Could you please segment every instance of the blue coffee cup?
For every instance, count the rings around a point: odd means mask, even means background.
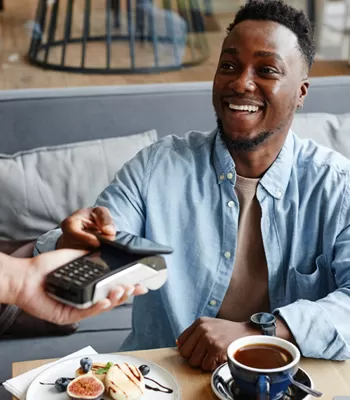
[[[300,360],[300,353],[297,347],[291,343],[283,339],[276,337],[260,335],[255,335],[238,339],[230,344],[227,350],[228,364],[231,373],[236,385],[242,393],[256,396],[256,400],[277,400],[283,397],[283,395],[291,382],[290,378],[297,373]],[[288,351],[292,357],[292,361],[286,365],[278,368],[268,369],[261,369],[248,366],[241,363],[235,359],[235,355],[239,349],[246,346],[259,345],[275,345]]]

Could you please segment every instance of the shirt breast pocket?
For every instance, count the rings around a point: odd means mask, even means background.
[[[310,265],[311,268],[305,266],[301,264],[291,269],[291,288],[295,295],[296,299],[304,299],[312,301],[318,300],[328,295],[328,294],[336,289],[334,277],[330,265],[328,264],[326,256],[323,254],[317,257],[313,265]]]

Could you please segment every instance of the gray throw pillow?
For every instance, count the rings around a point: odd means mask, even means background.
[[[22,240],[33,239],[54,228],[66,217],[79,208],[93,205],[98,195],[110,182],[116,173],[123,165],[127,161],[143,148],[150,145],[157,140],[157,133],[154,129],[146,132],[128,136],[88,141],[58,146],[39,148],[10,155],[0,154],[0,185],[1,189],[0,204],[0,239],[15,240]]]
[[[302,113],[300,114],[296,113],[292,126],[292,130],[301,138],[306,138],[314,140],[318,144],[328,147],[339,152],[346,157],[350,159],[350,147],[348,138],[350,131],[350,113],[342,114],[312,113]]]

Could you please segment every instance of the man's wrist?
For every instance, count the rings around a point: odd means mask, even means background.
[[[56,248],[54,249],[58,250],[56,249],[60,249],[64,248],[64,235],[62,234],[58,239],[56,243]]]
[[[278,316],[275,315],[276,321],[276,336],[280,338],[284,339],[295,344],[295,339],[288,326],[284,321],[283,319]]]

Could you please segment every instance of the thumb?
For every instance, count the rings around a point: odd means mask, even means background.
[[[113,236],[113,238],[116,234],[116,226],[113,224],[107,224],[109,225],[104,225],[102,228],[102,233],[107,234],[105,235]]]
[[[92,211],[93,218],[100,229],[102,233],[113,236],[116,234],[117,229],[110,212],[108,208],[104,207],[95,207]]]
[[[95,316],[111,308],[112,304],[110,300],[106,298],[106,299],[101,300],[90,308],[82,310],[72,307],[66,306],[63,312],[64,318],[63,317],[64,323],[70,323],[77,322],[84,319]],[[67,312],[67,314],[64,313]]]
[[[47,274],[59,267],[77,258],[81,257],[88,252],[83,250],[65,249],[61,249],[45,253],[31,259],[33,264],[38,268],[42,273]]]

